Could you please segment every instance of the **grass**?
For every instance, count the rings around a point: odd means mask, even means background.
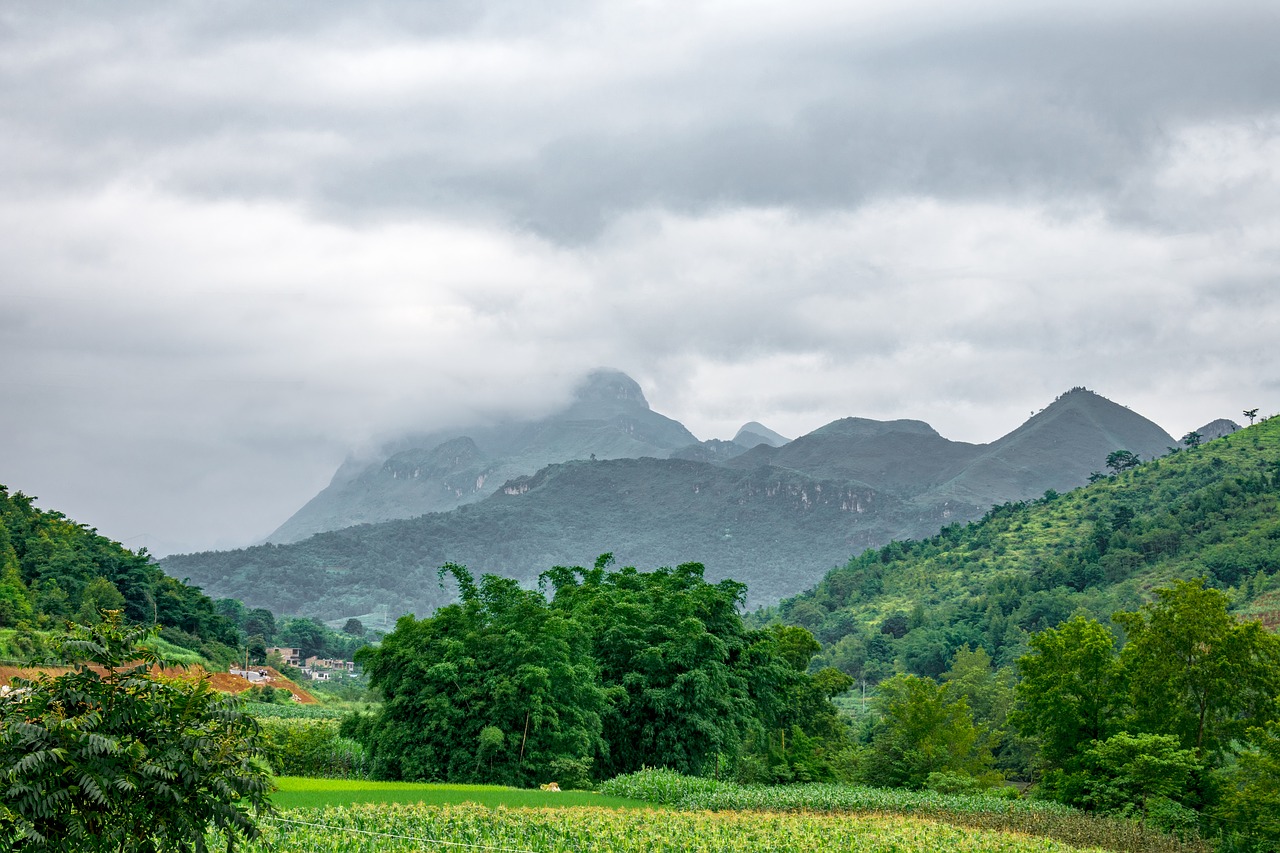
[[[581,791],[550,792],[486,785],[462,785],[289,777],[276,777],[277,790],[272,796],[273,803],[280,809],[317,808],[364,803],[390,803],[440,805],[471,803],[491,808],[499,806],[514,808],[557,808],[591,806],[609,808],[653,808],[653,804],[629,798]]]

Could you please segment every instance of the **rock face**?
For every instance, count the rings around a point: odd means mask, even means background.
[[[383,460],[344,464],[326,487],[266,539],[276,545],[298,541],[314,534],[360,524],[415,517],[425,513],[446,511],[487,497],[509,479],[533,473],[548,464],[578,459],[636,458],[646,456],[665,458],[675,450],[696,444],[698,439],[678,422],[652,411],[639,385],[626,374],[611,370],[598,370],[588,375],[576,390],[572,403],[561,411],[541,420],[508,423],[402,439],[391,446]]]

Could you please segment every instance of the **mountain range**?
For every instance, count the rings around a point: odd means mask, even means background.
[[[1006,436],[984,445],[950,441],[923,421],[844,418],[791,441],[757,423],[746,424],[733,441],[699,441],[678,422],[651,411],[638,384],[617,371],[599,371],[588,377],[567,409],[544,419],[406,439],[379,462],[343,466],[330,484],[263,545],[232,551],[170,556],[161,565],[174,577],[188,577],[215,596],[231,596],[275,610],[334,618],[386,610],[424,613],[453,597],[437,580],[437,567],[448,561],[464,563],[474,571],[507,574],[529,584],[553,565],[588,565],[599,553],[612,552],[620,563],[648,567],[694,561],[706,564],[708,578],[732,577],[749,584],[748,606],[770,604],[806,589],[850,555],[894,540],[926,538],[948,523],[980,518],[991,506],[1073,489],[1104,467],[1107,454],[1122,448],[1149,459],[1164,454],[1176,441],[1155,423],[1084,388],[1072,389]]]

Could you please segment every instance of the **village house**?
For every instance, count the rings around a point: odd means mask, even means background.
[[[301,654],[301,649],[284,647],[268,647],[265,651],[268,656],[277,652],[285,663],[292,666],[299,667],[303,665]]]

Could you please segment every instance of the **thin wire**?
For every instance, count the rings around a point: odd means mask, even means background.
[[[462,847],[479,850],[500,851],[507,853],[536,853],[526,848],[515,848],[447,841],[423,837],[401,835],[319,823],[306,822],[276,817],[269,817],[274,821],[332,830],[338,830],[375,836],[400,839],[435,844],[443,846]]]

